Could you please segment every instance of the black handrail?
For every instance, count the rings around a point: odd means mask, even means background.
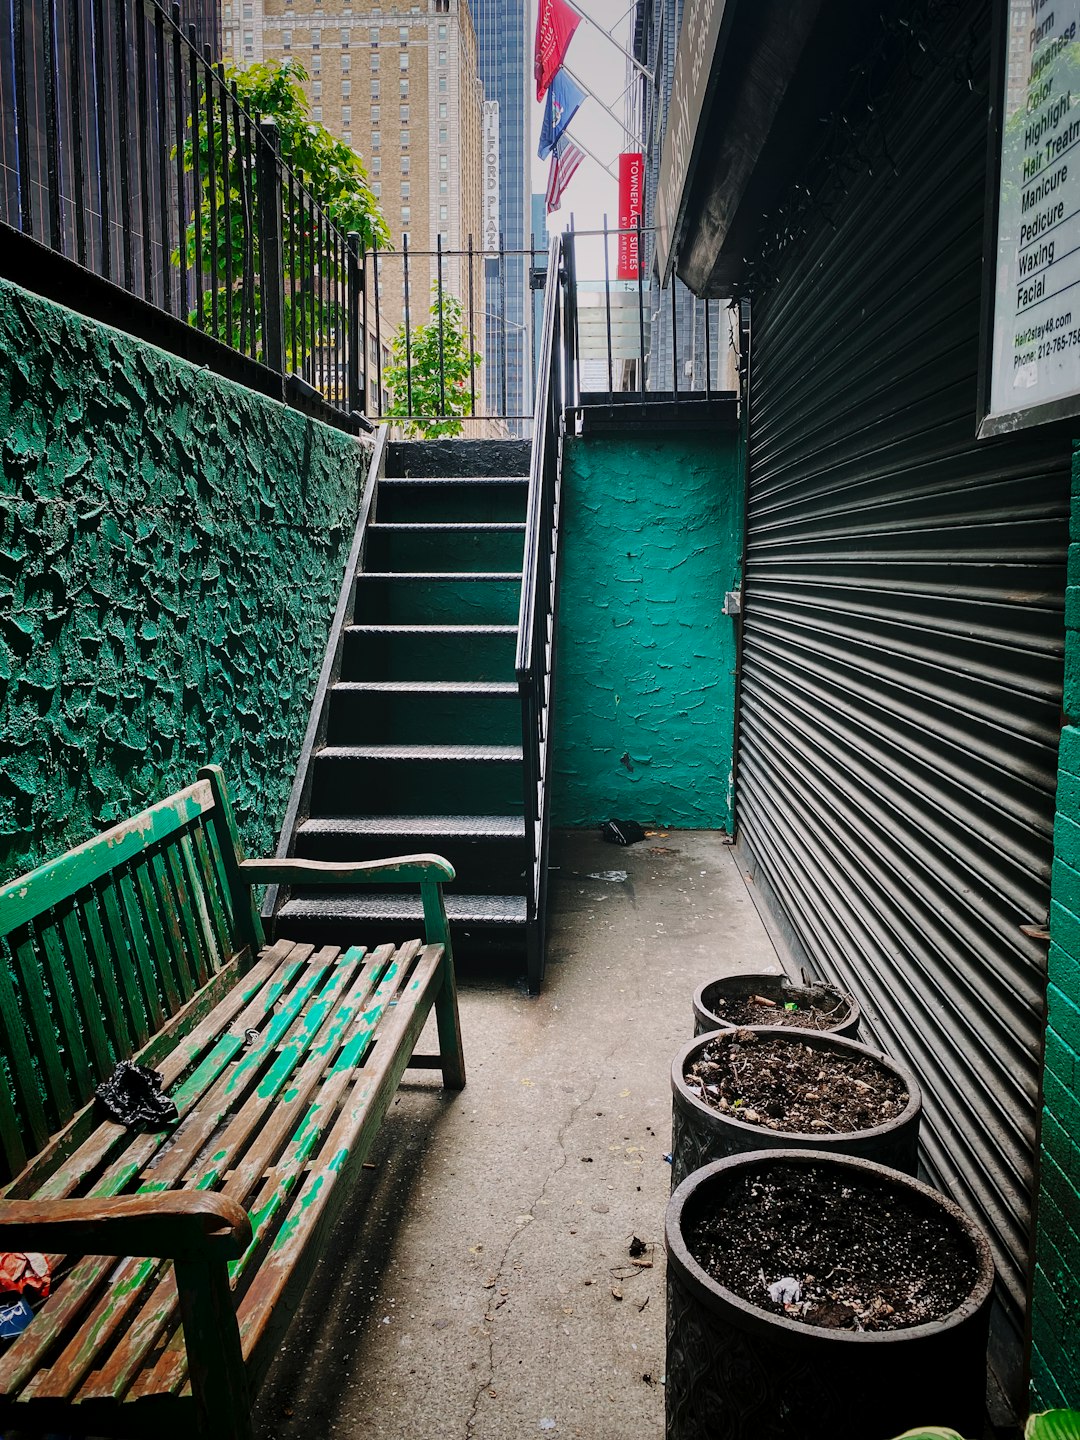
[[[558,510],[561,481],[563,417],[577,395],[572,258],[560,235],[553,237],[550,248],[537,379],[515,668],[521,707],[527,858],[528,975],[530,990],[538,991],[544,968],[548,837],[549,833],[548,783],[557,611]]]

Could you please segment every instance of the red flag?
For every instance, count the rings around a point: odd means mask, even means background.
[[[547,89],[563,62],[571,39],[582,18],[563,0],[539,0],[535,45],[534,69],[537,87],[537,101],[542,100]]]
[[[560,208],[561,197],[574,174],[584,158],[584,153],[572,140],[565,138],[557,144],[552,153],[550,173],[546,196],[546,212],[549,214]]]

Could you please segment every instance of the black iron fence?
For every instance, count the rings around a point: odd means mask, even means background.
[[[729,302],[695,297],[678,280],[662,291],[649,270],[654,231],[640,222],[630,229],[608,226],[606,218],[600,230],[570,229],[563,238],[577,274],[575,314],[581,390],[586,399],[614,402],[631,398],[672,401],[708,400],[736,389],[737,327],[733,327]],[[631,279],[618,279],[617,255],[625,247]]]
[[[363,259],[361,326],[367,337],[367,409],[370,416],[391,421],[406,435],[477,434],[480,426],[492,433],[520,434],[533,418],[535,338],[549,253],[536,247],[480,249],[470,235],[466,248],[450,248],[437,236],[435,249],[414,248],[405,236],[399,248],[368,252]]]
[[[223,69],[182,25],[177,5],[169,12],[154,0],[9,0],[0,9],[0,219],[9,229],[5,270],[42,288],[43,245],[59,265],[78,266],[66,279],[65,296],[104,297],[110,319],[130,317],[132,330],[191,354],[190,331],[203,340],[198,357],[225,351],[248,366],[243,376],[268,392],[316,397],[341,416],[362,409],[362,357],[349,347],[350,319],[357,314],[362,263],[357,236],[344,236],[281,157],[275,128],[247,114]],[[131,300],[128,312],[99,282]]]

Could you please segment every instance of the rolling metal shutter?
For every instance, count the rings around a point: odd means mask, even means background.
[[[924,1160],[931,1181],[983,1220],[994,1240],[1001,1276],[997,1355],[1015,1385],[1025,1302],[1044,1005],[1045,943],[1022,933],[1047,917],[1060,708],[1069,460],[1068,441],[1037,430],[986,443],[974,438],[986,133],[986,49],[971,50],[976,6],[958,18],[954,4],[930,54],[969,55],[974,91],[946,65],[892,86],[878,109],[895,168],[848,159],[842,207],[810,214],[766,292],[754,295],[750,382],[748,534],[737,797],[740,838],[751,874],[807,967],[854,990],[868,1012],[870,1039],[913,1065],[925,1089]]]

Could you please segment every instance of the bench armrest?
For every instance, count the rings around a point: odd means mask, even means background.
[[[356,862],[328,862],[300,859],[277,859],[243,860],[239,866],[241,876],[251,884],[312,885],[395,883],[410,884],[453,881],[456,873],[448,861],[434,854],[417,854],[374,861]]]
[[[253,1238],[248,1214],[235,1201],[206,1192],[170,1192],[116,1198],[0,1201],[0,1251],[37,1251],[51,1253],[146,1257],[181,1260],[211,1257],[226,1260],[241,1256]]]

